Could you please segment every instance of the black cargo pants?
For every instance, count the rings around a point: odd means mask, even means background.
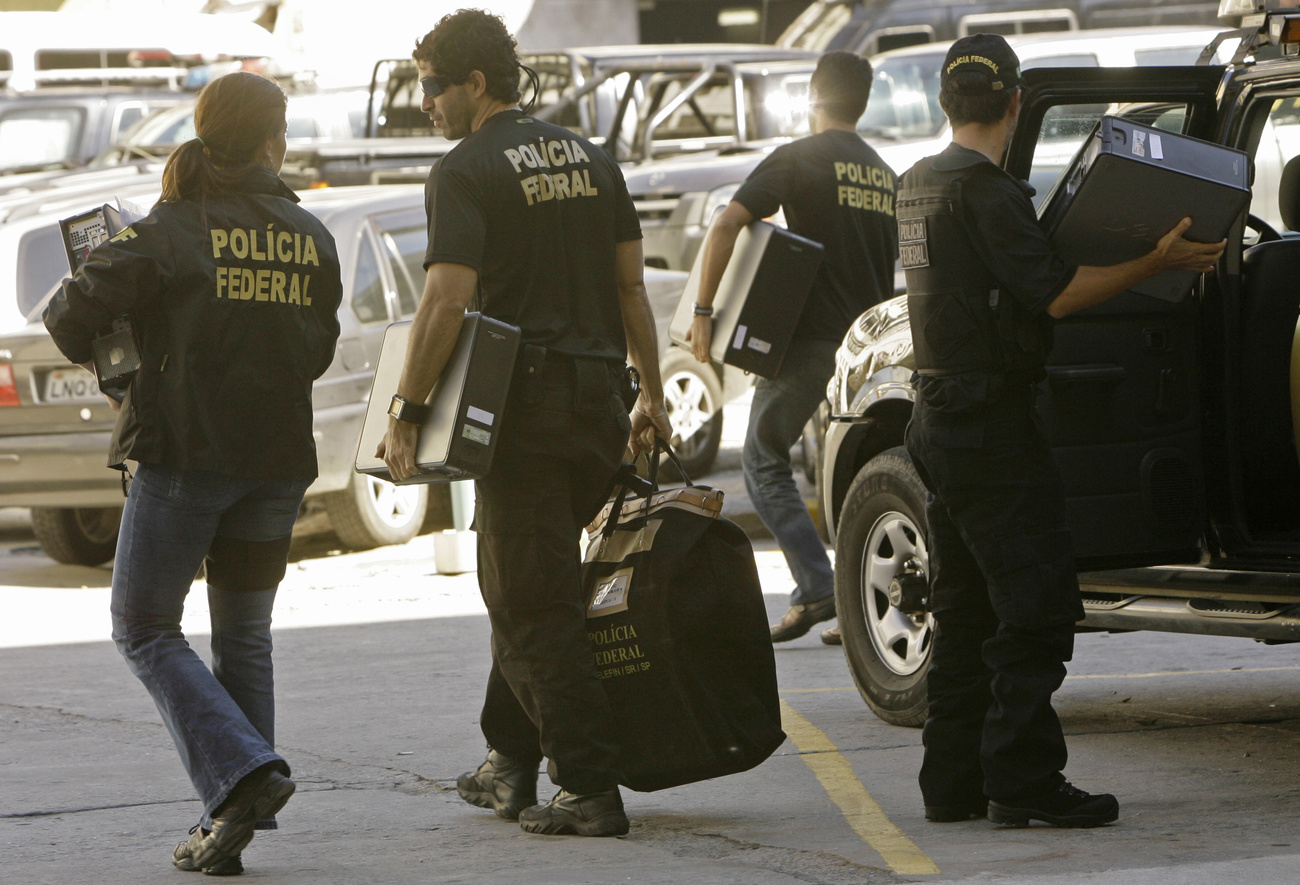
[[[923,731],[924,758],[919,782],[926,805],[969,805],[983,796],[1004,801],[1060,784],[1068,751],[1050,698],[1065,677],[1065,663],[1073,656],[1073,623],[1083,617],[1059,474],[1034,409],[1032,385],[1017,384],[997,401],[956,417],[937,413],[920,400],[906,434],[906,446],[930,495],[927,506],[931,606],[937,625],[928,680],[929,715]]]
[[[576,360],[525,347],[516,371],[490,476],[478,481],[474,529],[478,532],[479,581],[492,626],[492,665],[480,724],[490,747],[509,757],[532,765],[549,758],[551,779],[572,793],[609,790],[618,784],[616,733],[604,691],[597,676],[585,623],[586,602],[579,578],[581,530],[592,521],[609,496],[631,430],[628,414],[617,393],[621,367],[601,360]]]

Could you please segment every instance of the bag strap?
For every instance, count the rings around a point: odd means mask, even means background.
[[[629,493],[644,500],[648,515],[651,500],[655,492],[659,491],[658,474],[661,453],[667,454],[682,476],[687,486],[695,486],[668,441],[656,436],[653,448],[647,454],[647,477],[643,478],[637,473],[636,462],[622,462],[615,478],[617,489],[606,523],[602,530],[602,539],[609,539],[616,529]]]

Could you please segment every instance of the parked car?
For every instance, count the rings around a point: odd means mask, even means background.
[[[985,0],[957,3],[946,0],[814,0],[775,42],[779,46],[818,50],[847,49],[866,56],[911,45],[956,39],[972,33],[997,33],[1005,36],[1082,29],[1160,25],[1206,25],[1215,23],[1216,3],[1212,0],[1071,0]]]
[[[753,98],[747,104],[768,109],[767,125],[751,127],[751,141],[726,150],[684,155],[642,164],[626,171],[629,190],[637,204],[643,228],[647,264],[676,269],[690,269],[714,216],[727,205],[744,179],[776,146],[807,133],[807,89],[814,62],[737,65]],[[857,125],[860,133],[899,175],[921,158],[940,152],[952,138],[938,101],[939,72],[951,41],[921,45],[884,53],[872,59],[875,77],[866,112]],[[1117,67],[1194,63],[1202,48],[1219,32],[1215,28],[1176,27],[1170,28],[1131,28],[1013,36],[1007,38],[1020,57],[1023,69],[1066,66]],[[1219,49],[1219,58],[1230,58],[1235,42]]]
[[[398,486],[354,472],[356,446],[383,333],[389,322],[412,316],[423,290],[426,229],[422,186],[390,186],[331,189],[302,193],[303,206],[323,220],[338,242],[344,286],[340,337],[334,362],[314,386],[315,429],[320,475],[308,491],[305,513],[322,512],[345,545],[360,548],[403,542],[425,528],[451,528],[447,486]],[[0,296],[23,310],[26,326],[0,335],[0,506],[32,507],[32,523],[42,547],[57,561],[97,565],[113,556],[123,497],[121,474],[104,466],[114,417],[89,372],[66,363],[39,321],[43,306],[66,270],[47,283],[36,300],[15,299],[6,285]],[[64,262],[56,220],[96,202],[83,194],[45,208],[44,214],[23,222],[0,225],[0,264],[8,263],[3,247],[16,224],[41,246],[50,246]],[[665,324],[684,287],[685,274],[650,271],[646,285],[658,319]],[[124,195],[147,207],[157,198],[157,183],[126,191]],[[21,272],[49,272],[20,263]]]
[[[192,99],[189,93],[166,89],[113,86],[88,88],[60,86],[19,93],[0,92],[0,188],[8,187],[10,177],[20,173],[72,169],[86,165],[107,147],[122,138],[128,129],[153,112]]]
[[[1039,393],[1039,410],[1063,477],[1086,614],[1080,630],[1150,630],[1253,638],[1268,644],[1300,640],[1300,467],[1293,416],[1300,376],[1293,367],[1292,347],[1300,309],[1300,174],[1299,57],[1269,44],[1269,27],[1283,22],[1282,2],[1267,0],[1267,13],[1254,20],[1240,58],[1225,66],[1131,68],[1127,70],[1029,69],[1019,122],[1004,164],[1015,177],[1032,180],[1046,169],[1060,170],[1064,132],[1075,133],[1078,147],[1103,112],[1243,150],[1252,156],[1257,170],[1250,214],[1244,214],[1215,273],[1205,275],[1181,302],[1162,301],[1131,292],[1055,323],[1055,343]],[[901,443],[913,404],[913,360],[906,301],[898,297],[864,313],[846,336],[828,392],[831,403],[820,486],[821,504],[836,548],[836,600],[846,656],[863,699],[887,722],[914,726],[924,721],[933,621],[924,604],[927,562],[924,490]],[[1235,26],[1256,12],[1252,0],[1223,0]]]

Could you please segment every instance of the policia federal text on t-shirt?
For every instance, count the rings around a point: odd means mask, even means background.
[[[480,722],[492,750],[534,771],[543,756],[551,761],[554,781],[573,794],[599,793],[617,787],[617,735],[587,635],[577,544],[582,528],[594,518],[608,495],[632,425],[618,392],[627,353],[616,265],[617,244],[640,239],[640,225],[618,167],[603,151],[565,129],[507,109],[493,115],[458,144],[431,172],[427,192],[431,237],[425,263],[453,262],[479,271],[479,306],[485,314],[520,327],[523,342],[501,425],[491,474],[478,481],[474,528],[479,534],[479,578],[493,630],[493,661]]]
[[[897,252],[894,173],[855,132],[831,129],[778,148],[758,166],[734,197],[756,218],[767,218],[783,207],[789,230],[823,245],[823,258],[794,337],[840,342],[850,325],[865,309],[893,295],[894,262]]]

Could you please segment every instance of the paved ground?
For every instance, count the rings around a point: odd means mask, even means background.
[[[1262,885],[1300,881],[1300,701],[1295,690],[1300,646],[1264,647],[1246,641],[1145,634],[1083,636],[1058,705],[1071,744],[1070,776],[1083,787],[1118,793],[1123,811],[1118,825],[1091,831],[1004,830],[983,821],[946,825],[924,823],[914,780],[920,757],[920,733],[880,723],[859,699],[841,653],[810,635],[776,649],[787,741],[772,758],[751,772],[652,794],[624,793],[633,825],[628,837],[606,840],[537,837],[460,802],[453,790],[455,775],[478,764],[484,748],[475,723],[488,664],[488,628],[473,575],[440,576],[432,566],[432,539],[361,553],[341,553],[327,537],[300,540],[276,609],[280,744],[301,786],[276,833],[259,835],[245,854],[251,880],[280,883],[736,883],[822,883],[979,882],[1146,885],[1248,881]],[[169,863],[171,849],[197,817],[198,807],[158,715],[105,636],[109,569],[57,566],[44,557],[14,514],[0,514],[0,749],[0,882],[58,884],[183,882]],[[757,553],[769,614],[782,612],[790,580],[779,552],[760,539]],[[185,628],[201,649],[206,614],[201,590],[192,594]],[[729,505],[738,507],[738,475],[730,468],[708,480],[729,489]]]

